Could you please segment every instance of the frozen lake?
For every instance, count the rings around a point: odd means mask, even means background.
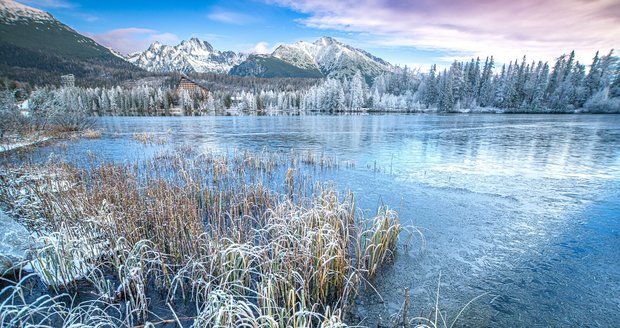
[[[416,236],[409,248],[401,248],[393,265],[387,267],[373,282],[382,299],[369,289],[363,293],[354,311],[355,319],[373,327],[376,318],[385,317],[402,309],[405,286],[410,290],[409,316],[428,316],[435,301],[438,279],[441,274],[439,304],[450,322],[469,300],[486,293],[468,307],[455,326],[542,326],[620,326],[620,116],[571,115],[369,115],[357,116],[127,118],[102,118],[97,123],[103,131],[102,139],[66,142],[69,158],[82,158],[89,150],[109,160],[128,161],[152,155],[160,146],[145,146],[131,138],[135,132],[150,132],[169,139],[168,145],[190,145],[196,148],[223,151],[236,149],[313,151],[356,163],[355,168],[343,168],[328,177],[340,188],[354,190],[362,207],[373,211],[381,201],[399,210],[404,224],[418,227],[425,241]],[[57,145],[38,151],[41,159],[58,150]]]

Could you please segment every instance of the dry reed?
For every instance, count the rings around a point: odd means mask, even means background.
[[[397,213],[386,208],[380,209],[374,218],[365,218],[355,207],[354,195],[343,196],[301,174],[301,165],[335,167],[334,161],[321,156],[239,152],[224,155],[198,154],[187,148],[175,152],[164,152],[145,162],[124,165],[104,164],[87,169],[67,164],[44,165],[6,169],[0,176],[0,201],[22,217],[39,237],[32,266],[46,284],[59,291],[76,289],[78,280],[89,281],[99,297],[94,303],[68,305],[53,297],[44,297],[34,305],[16,301],[23,298],[23,288],[18,284],[2,291],[7,300],[0,306],[0,325],[47,324],[53,318],[65,325],[95,323],[129,327],[147,321],[151,315],[147,289],[151,286],[166,292],[165,299],[170,304],[182,300],[194,302],[197,314],[194,327],[233,327],[243,325],[258,327],[342,327],[342,316],[351,304],[363,281],[367,281],[394,253],[401,228]],[[118,286],[112,286],[103,276],[102,268],[113,268]],[[28,314],[36,310],[47,315]],[[111,307],[114,311],[102,311]]]

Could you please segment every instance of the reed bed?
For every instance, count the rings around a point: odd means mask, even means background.
[[[124,165],[107,163],[81,168],[67,163],[6,168],[0,175],[0,202],[33,229],[36,245],[30,265],[41,281],[59,296],[45,295],[30,304],[25,298],[26,288],[21,281],[4,289],[0,294],[0,325],[117,326],[131,327],[154,320],[151,295],[156,290],[171,310],[172,316],[159,321],[180,323],[174,304],[191,302],[195,309],[191,327],[344,327],[343,319],[358,292],[395,253],[401,227],[397,213],[383,206],[373,218],[367,218],[355,206],[354,194],[343,195],[303,174],[304,166],[332,167],[336,161],[314,156],[264,152],[254,153],[237,151],[231,154],[200,154],[187,147],[174,152],[166,151],[147,161]],[[96,299],[75,304],[66,300],[68,294],[82,288],[84,282],[88,283]]]

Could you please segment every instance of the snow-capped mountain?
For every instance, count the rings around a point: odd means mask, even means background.
[[[356,71],[360,71],[367,76],[376,76],[384,72],[395,70],[394,66],[380,58],[374,56],[364,50],[358,49],[338,41],[330,37],[323,37],[312,43],[301,41],[288,45],[282,45],[275,49],[272,56],[298,67],[307,69],[314,68],[318,69],[324,76],[328,77],[339,78],[354,75]]]
[[[227,51],[220,51],[215,49],[207,42],[194,38],[186,40],[175,46],[162,45],[158,42],[153,43],[146,51],[129,55],[128,61],[139,67],[152,72],[181,72],[186,73],[199,72],[228,73],[233,75],[267,77],[327,77],[336,78],[351,77],[358,71],[370,79],[387,71],[394,71],[395,67],[389,63],[363,50],[352,47],[329,37],[323,37],[312,43],[302,41],[287,45],[280,45],[271,55],[249,55]]]
[[[230,73],[236,75],[268,77],[292,77],[312,77],[351,78],[358,70],[369,80],[385,72],[394,71],[395,67],[389,63],[363,50],[355,48],[329,37],[323,37],[312,43],[301,41],[287,45],[281,45],[269,56],[252,56],[242,63],[232,69]]]
[[[179,44],[175,46],[162,45],[158,42],[153,43],[146,51],[139,53],[135,53],[128,56],[128,61],[148,71],[155,72],[178,72],[189,73],[193,72],[202,73],[206,72],[221,73],[228,73],[231,68],[245,60],[246,56],[230,51],[220,51],[215,49],[208,42],[199,40],[197,37],[192,39],[183,41]]]

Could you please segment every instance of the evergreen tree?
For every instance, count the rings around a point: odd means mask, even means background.
[[[352,110],[359,110],[365,103],[365,83],[360,71],[357,71],[353,77],[350,83],[349,92],[348,92],[350,100],[349,107]]]
[[[494,90],[492,78],[492,74],[494,67],[494,61],[493,56],[489,57],[485,61],[485,65],[482,73],[480,85],[478,93],[478,99],[477,101],[480,106],[485,107],[492,106],[493,104],[495,95]]]

